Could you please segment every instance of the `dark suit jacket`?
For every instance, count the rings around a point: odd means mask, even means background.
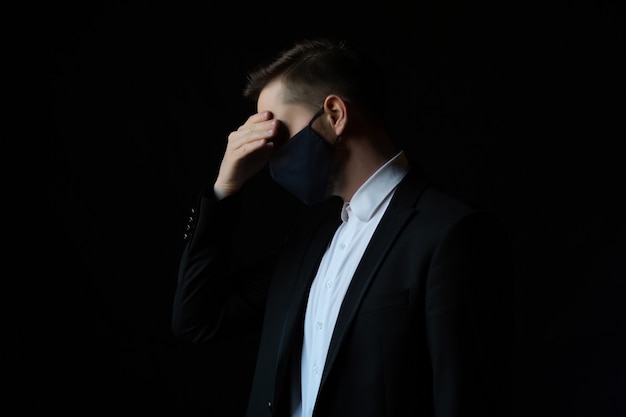
[[[324,369],[314,415],[325,417],[434,416],[505,416],[509,414],[511,356],[513,328],[512,267],[511,252],[505,229],[493,215],[474,210],[429,184],[419,172],[411,170],[400,184],[367,249],[348,289],[337,320]],[[247,412],[247,417],[288,416],[291,361],[299,357],[305,306],[309,288],[323,254],[340,222],[341,201],[335,197],[312,209],[289,237],[275,262],[229,278],[229,244],[239,203],[234,196],[217,203],[210,193],[200,198],[191,236],[182,258],[173,312],[173,330],[179,336],[199,343],[262,326],[257,365]]]

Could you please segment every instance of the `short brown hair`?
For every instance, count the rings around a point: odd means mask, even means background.
[[[280,77],[286,86],[287,94],[285,99],[289,102],[296,102],[304,104],[312,110],[317,110],[329,94],[336,94],[371,115],[382,119],[386,102],[385,84],[380,69],[374,60],[346,40],[337,41],[321,38],[300,41],[280,53],[270,62],[257,68],[249,73],[243,92],[244,97],[257,101],[262,89],[270,82]]]

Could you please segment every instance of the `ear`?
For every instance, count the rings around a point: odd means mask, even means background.
[[[342,136],[345,130],[348,119],[348,104],[344,99],[337,95],[332,94],[332,95],[327,96],[324,102],[324,106],[325,112],[336,137]]]

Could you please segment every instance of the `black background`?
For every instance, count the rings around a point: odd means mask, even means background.
[[[213,180],[229,131],[236,129],[255,108],[240,97],[247,70],[297,38],[320,35],[350,38],[373,52],[390,78],[390,125],[395,138],[413,161],[450,192],[498,213],[507,225],[514,245],[518,283],[515,304],[518,320],[514,383],[515,415],[577,415],[612,416],[625,415],[625,351],[624,181],[625,177],[623,11],[617,2],[572,2],[537,4],[522,2],[422,2],[418,4],[327,2],[128,2],[51,2],[26,11],[35,47],[26,51],[34,60],[38,140],[32,151],[42,156],[35,187],[38,233],[27,245],[28,258],[45,272],[27,288],[20,311],[21,372],[26,404],[69,413],[95,414],[104,410],[132,410],[187,415],[241,416],[245,406],[254,360],[254,338],[192,348],[172,338],[169,326],[172,300],[187,215],[201,188]],[[274,243],[300,206],[268,179],[264,170],[245,191],[251,204],[239,233],[241,242],[252,258]],[[277,200],[284,209],[270,209]]]

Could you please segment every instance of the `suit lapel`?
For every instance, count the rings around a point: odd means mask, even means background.
[[[315,230],[312,238],[298,260],[292,260],[300,263],[294,278],[293,290],[290,295],[289,304],[286,317],[283,323],[278,351],[277,376],[277,381],[285,381],[285,373],[289,367],[289,354],[293,352],[294,343],[301,343],[304,312],[309,289],[317,271],[318,266],[337,228],[341,222],[340,214],[341,200],[335,197],[328,202],[330,206],[325,215],[310,221]]]
[[[415,206],[418,200],[426,186],[426,180],[411,170],[399,185],[386,212],[383,216],[357,268],[344,298],[333,333],[323,372],[320,389],[324,384],[326,380],[349,328],[370,285],[388,252],[392,247],[396,239],[412,216],[416,213]]]

